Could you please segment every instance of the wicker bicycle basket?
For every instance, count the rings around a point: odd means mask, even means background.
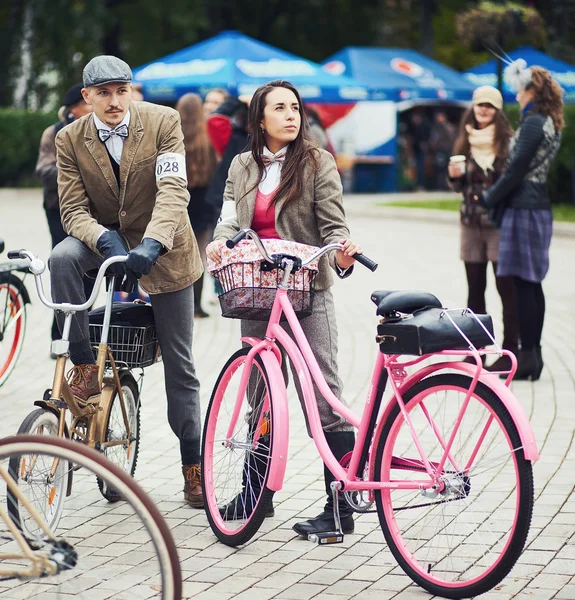
[[[264,321],[269,319],[276,294],[277,287],[282,281],[283,271],[279,269],[267,270],[261,266],[265,262],[254,243],[248,240],[241,240],[234,249],[222,248],[222,260],[218,263],[208,260],[208,269],[218,282],[219,300],[223,317],[249,320]],[[313,307],[313,282],[318,271],[318,261],[314,262],[291,275],[288,284],[288,295],[297,316],[301,318],[311,315]],[[305,259],[314,253],[318,248],[298,243],[282,240],[262,240],[269,255],[282,253]]]

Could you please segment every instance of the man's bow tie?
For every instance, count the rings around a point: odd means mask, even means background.
[[[128,137],[128,128],[126,124],[123,124],[114,129],[110,130],[99,129],[98,132],[99,137],[102,142],[106,142],[111,136],[117,136],[125,138]]]
[[[285,161],[286,153],[276,156],[263,155],[261,156],[263,164],[267,167],[268,166],[275,163],[282,163]]]

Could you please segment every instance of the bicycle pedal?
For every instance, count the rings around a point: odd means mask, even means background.
[[[328,545],[340,543],[343,543],[344,539],[344,534],[340,532],[333,531],[331,532],[322,532],[313,534],[308,534],[308,540],[319,545]]]

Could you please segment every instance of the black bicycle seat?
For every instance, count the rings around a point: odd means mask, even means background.
[[[432,294],[427,292],[414,290],[396,291],[379,290],[371,293],[371,299],[377,307],[376,314],[380,316],[387,316],[396,312],[411,314],[418,310],[425,308],[442,308],[442,304],[438,298]]]

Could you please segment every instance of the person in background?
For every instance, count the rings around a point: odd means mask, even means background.
[[[212,209],[212,222],[214,226],[220,215],[228,172],[233,159],[246,148],[248,137],[247,127],[248,109],[250,98],[246,96],[236,98],[230,96],[212,113],[208,117],[206,123],[209,137],[216,154],[220,159],[214,176],[208,188],[206,195],[206,200]]]
[[[519,335],[516,308],[515,285],[511,276],[497,276],[497,266],[499,246],[499,229],[489,220],[487,208],[477,200],[480,193],[495,183],[503,172],[513,131],[503,111],[503,100],[499,90],[490,86],[481,86],[473,92],[472,107],[463,114],[459,134],[453,149],[453,154],[466,156],[465,163],[450,162],[448,166],[450,188],[464,195],[460,210],[461,231],[460,256],[464,263],[468,286],[467,306],[477,314],[486,314],[485,294],[488,262],[492,263],[495,276],[496,287],[501,299],[503,311],[503,348],[518,354]],[[508,356],[502,356],[486,369],[493,371],[507,371],[512,367]]]
[[[176,105],[176,109],[180,114],[186,154],[186,166],[190,199],[188,206],[188,213],[193,230],[197,240],[202,260],[205,264],[205,248],[211,240],[213,229],[213,211],[211,205],[207,203],[206,196],[207,188],[214,175],[216,167],[216,160],[215,153],[208,137],[201,99],[197,94],[189,93],[181,97]],[[209,317],[208,313],[204,311],[201,305],[201,298],[205,273],[194,284],[194,316],[198,318]]]
[[[449,158],[457,132],[456,127],[448,120],[444,111],[439,110],[434,113],[434,121],[431,127],[430,133],[429,144],[433,160],[434,179],[434,189],[441,190],[447,189],[447,166],[449,162]]]
[[[336,242],[343,243],[344,249],[320,260],[319,271],[316,281],[313,314],[300,321],[328,384],[336,397],[341,398],[342,383],[337,371],[337,329],[333,299],[331,292],[332,278],[329,267],[341,278],[349,276],[353,269],[354,255],[362,250],[350,240],[343,205],[341,180],[333,157],[311,140],[299,93],[289,82],[279,80],[260,86],[251,100],[249,114],[250,148],[232,161],[225,189],[222,216],[214,232],[214,241],[206,248],[209,258],[219,262],[225,240],[232,237],[242,228],[252,228],[264,238],[289,240],[315,246]],[[325,438],[338,461],[354,447],[353,427],[333,410],[314,384],[314,389]],[[334,530],[334,508],[330,485],[334,478],[328,468],[324,467],[327,502],[322,513],[313,519],[294,525],[293,529],[300,535]],[[235,515],[253,510],[251,493],[260,483],[250,478],[243,491],[220,510],[224,519],[233,519]],[[241,320],[242,337],[264,337],[267,322]],[[343,533],[352,533],[355,527],[352,512],[343,497],[339,504]],[[273,507],[269,507],[268,516],[273,515]],[[294,380],[298,376],[292,364]]]
[[[81,92],[83,84],[77,83],[68,89],[62,101],[63,105],[59,112],[60,120],[46,129],[42,135],[35,173],[41,179],[43,186],[43,205],[51,237],[51,247],[53,248],[63,240],[66,236],[61,220],[59,204],[57,177],[56,146],[55,142],[56,134],[68,124],[92,112],[92,107],[85,102]],[[51,337],[52,341],[60,339],[60,333],[55,315],[51,327]],[[92,278],[84,277],[84,288],[87,298],[91,294],[94,282]],[[51,358],[56,358],[56,355],[51,353]]]
[[[207,92],[204,100],[203,107],[203,114],[206,119],[213,112],[229,97],[229,93],[225,89],[221,88],[215,88]]]
[[[431,125],[425,113],[422,109],[414,109],[411,118],[409,126],[409,132],[412,143],[413,153],[415,157],[417,173],[417,187],[420,191],[425,189],[426,181],[426,161],[429,145],[429,141]]]
[[[482,201],[495,214],[502,214],[498,264],[498,276],[513,276],[516,286],[517,308],[521,346],[515,380],[538,380],[543,368],[541,341],[545,311],[545,298],[541,284],[549,269],[549,250],[552,234],[553,215],[547,185],[548,173],[561,143],[561,132],[564,126],[562,89],[547,70],[537,66],[527,68],[524,60],[520,59],[505,68],[507,81],[518,90],[516,99],[520,106],[522,118],[520,126],[511,141],[507,167],[504,173],[494,185],[481,194]]]

